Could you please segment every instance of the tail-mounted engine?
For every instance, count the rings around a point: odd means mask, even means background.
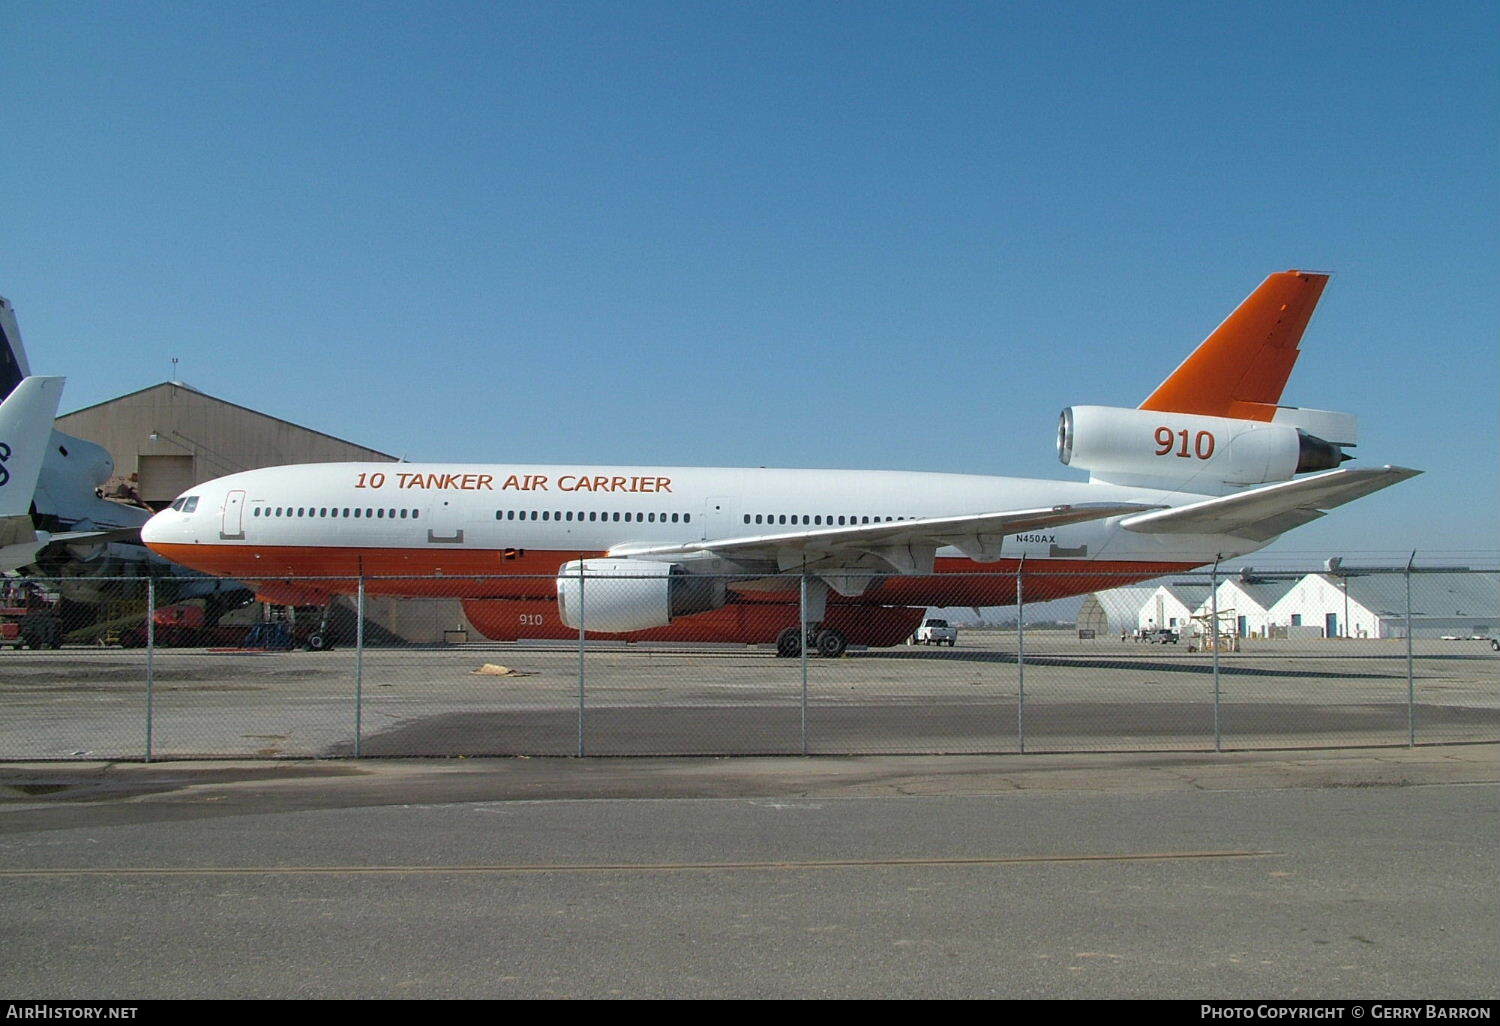
[[[1181,482],[1190,479],[1233,485],[1249,485],[1288,480],[1299,473],[1337,468],[1347,458],[1339,446],[1354,443],[1354,419],[1348,415],[1286,409],[1286,417],[1268,422],[1153,411],[1077,405],[1061,412],[1057,450],[1063,464],[1089,470],[1095,478],[1121,483]],[[1339,441],[1328,441],[1299,426],[1299,420],[1339,435]]]
[[[559,568],[557,583],[559,614],[566,626],[604,633],[621,633],[665,626],[675,619],[721,607],[727,602],[724,580],[691,574],[679,564],[620,558],[599,558],[572,561]]]

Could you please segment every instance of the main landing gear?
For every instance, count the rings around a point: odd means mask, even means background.
[[[823,658],[835,658],[843,654],[847,647],[848,642],[843,633],[835,629],[809,626],[806,638],[810,651]],[[800,657],[802,650],[802,631],[796,627],[791,627],[782,631],[778,636],[776,644],[777,657],[786,658]]]
[[[334,641],[331,629],[331,621],[335,599],[331,599],[323,608],[322,616],[316,628],[308,636],[305,643],[307,651],[328,651],[334,648]]]

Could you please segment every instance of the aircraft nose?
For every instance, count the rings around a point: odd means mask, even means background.
[[[155,550],[157,545],[168,540],[170,518],[178,515],[175,511],[168,509],[154,514],[141,528],[141,540],[149,548]]]

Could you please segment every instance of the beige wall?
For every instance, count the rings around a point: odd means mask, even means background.
[[[392,456],[206,395],[186,387],[166,383],[62,416],[56,420],[57,430],[101,444],[115,458],[117,478],[139,485],[138,476],[141,456],[190,456],[192,484],[244,470],[284,464],[353,461],[392,461]],[[142,499],[157,506],[174,498],[183,488],[166,494],[140,494]],[[157,490],[168,488],[164,477],[157,474]]]

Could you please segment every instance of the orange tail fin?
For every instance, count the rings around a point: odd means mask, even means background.
[[[1329,275],[1291,270],[1270,275],[1141,405],[1140,409],[1270,421],[1299,353],[1298,344],[1327,282]]]

